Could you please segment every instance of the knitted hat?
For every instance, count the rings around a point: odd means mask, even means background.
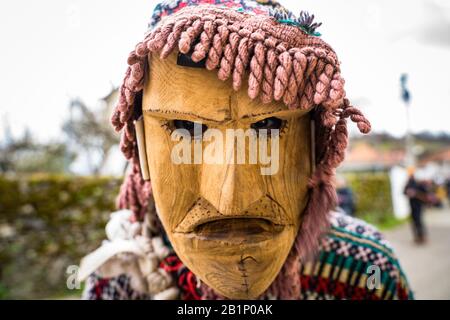
[[[315,155],[316,167],[309,182],[309,199],[295,243],[281,272],[268,291],[284,292],[286,297],[295,297],[300,289],[292,278],[299,269],[299,263],[313,252],[318,245],[320,236],[329,226],[328,214],[336,205],[336,195],[334,181],[335,168],[343,161],[348,138],[346,120],[350,118],[363,134],[370,131],[370,124],[360,111],[352,106],[346,97],[338,59],[332,48],[320,38],[316,28],[321,25],[314,22],[314,16],[301,12],[298,18],[273,0],[174,0],[157,4],[150,23],[150,28],[143,39],[128,56],[128,68],[120,92],[120,98],[112,116],[112,123],[116,130],[122,132],[121,149],[133,167],[122,185],[118,201],[118,207],[131,209],[139,221],[147,214],[153,216],[157,232],[164,232],[155,213],[151,191],[151,182],[142,180],[140,169],[133,122],[140,114],[143,88],[148,55],[158,55],[163,59],[175,50],[187,55],[195,62],[204,64],[205,68],[217,74],[220,80],[232,79],[233,89],[240,90],[243,80],[248,78],[248,94],[251,99],[259,99],[262,104],[280,100],[291,109],[308,109],[312,107],[311,117],[315,125]]]

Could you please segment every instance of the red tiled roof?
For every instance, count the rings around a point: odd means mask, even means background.
[[[372,165],[392,166],[400,163],[404,160],[405,154],[405,150],[388,150],[390,151],[379,150],[375,148],[369,144],[365,143],[358,143],[349,148],[347,152],[344,164],[347,165],[362,165],[360,164],[369,165],[374,164]]]

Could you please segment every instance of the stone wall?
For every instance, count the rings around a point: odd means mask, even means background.
[[[68,290],[66,284],[68,266],[78,264],[81,257],[98,246],[105,237],[104,226],[110,212],[115,209],[114,205],[120,184],[120,179],[110,178],[35,175],[24,177],[0,177],[0,298],[45,298],[68,294],[78,294]]]

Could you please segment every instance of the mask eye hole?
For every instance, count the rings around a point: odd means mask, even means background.
[[[177,60],[177,64],[180,66],[195,68],[205,68],[206,60],[206,58],[205,58],[198,62],[194,62],[192,59],[191,55],[193,50],[190,50],[192,51],[188,54],[186,54],[178,53]]]
[[[282,128],[284,121],[281,119],[274,117],[269,117],[271,118],[266,118],[257,122],[255,122],[251,124],[251,128],[259,132],[259,130],[264,129],[268,130],[269,134],[271,129],[276,129],[280,130]]]
[[[194,138],[198,138],[202,137],[204,133],[208,128],[207,126],[201,123],[189,121],[187,120],[173,120],[173,128],[174,126],[175,130],[180,129],[186,130],[190,135],[190,137]]]

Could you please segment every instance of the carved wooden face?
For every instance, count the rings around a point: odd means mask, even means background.
[[[204,69],[177,65],[177,54],[173,54],[164,60],[154,57],[149,57],[149,71],[144,88],[143,103],[146,149],[153,192],[159,217],[177,254],[192,272],[208,285],[228,298],[239,299],[255,298],[264,292],[274,280],[285,261],[295,239],[307,200],[307,181],[311,173],[310,140],[310,119],[307,111],[289,110],[281,103],[263,104],[248,97],[245,85],[237,92],[232,89],[231,82],[220,81],[215,73]],[[226,140],[229,132],[250,132],[242,145],[236,140]],[[259,143],[256,162],[250,160],[252,147],[250,141]],[[212,154],[215,161],[206,161],[195,157],[200,149],[200,157]],[[242,162],[237,160],[243,152],[246,159]],[[262,141],[266,143],[267,149],[260,149]],[[266,152],[268,157],[259,157]],[[278,147],[272,142],[278,140]]]

